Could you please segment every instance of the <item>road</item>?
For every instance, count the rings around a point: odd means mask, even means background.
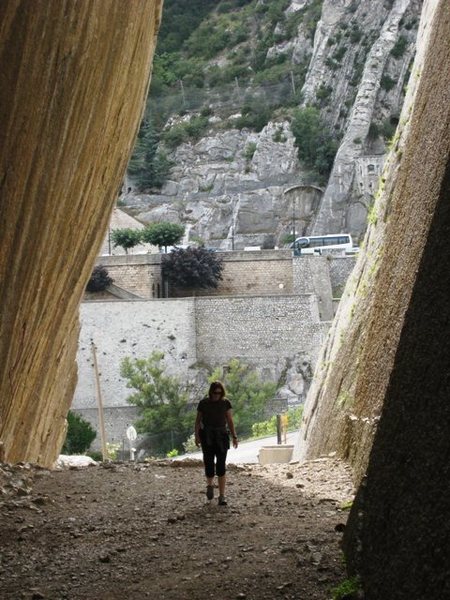
[[[277,445],[277,436],[272,436],[270,437],[262,438],[255,440],[240,443],[237,449],[231,448],[229,451],[227,458],[227,462],[233,464],[256,463],[258,462],[258,452],[261,447],[266,446]],[[201,459],[202,457],[201,451],[178,456],[175,460],[182,460],[188,458],[196,458]],[[296,437],[298,436],[298,432],[292,432],[287,434],[286,439],[287,444],[295,444]]]

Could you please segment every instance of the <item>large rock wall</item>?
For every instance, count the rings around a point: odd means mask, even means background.
[[[399,37],[399,26],[407,10],[413,4],[412,0],[394,0],[392,6],[384,20],[377,25],[380,27],[379,36],[365,57],[364,68],[360,83],[334,163],[330,177],[311,231],[318,234],[330,231],[350,231],[355,234],[355,224],[350,217],[355,211],[354,203],[361,204],[361,196],[365,194],[366,215],[373,196],[368,188],[360,190],[365,193],[352,193],[355,174],[355,160],[362,155],[362,142],[368,138],[370,125],[374,119],[375,106],[380,100],[381,82],[391,51]],[[325,48],[330,35],[329,27],[334,27],[339,19],[339,13],[346,13],[349,7],[342,3],[337,9],[335,1],[325,0],[321,24],[316,35],[315,51],[318,55],[317,60],[312,63],[315,70],[324,70],[323,61],[327,55]],[[372,0],[369,7],[367,2],[361,2],[358,8],[359,17],[370,21],[381,16],[385,9],[386,3]],[[348,80],[344,76],[334,88],[333,94],[344,95],[348,88]],[[405,56],[401,58],[406,70],[409,63]],[[404,74],[399,78],[400,95]],[[310,84],[308,80],[305,86],[305,92],[309,91]]]
[[[0,97],[0,129],[3,133],[0,161],[1,198],[0,203],[0,295],[2,302],[0,321],[0,436],[6,461],[27,460],[50,466],[59,452],[64,435],[65,419],[76,382],[75,358],[78,329],[78,307],[107,226],[112,208],[132,147],[148,85],[150,68],[162,3],[157,0],[135,0],[131,2],[62,0],[50,3],[46,0],[4,0],[0,5],[0,60],[1,74]]]
[[[384,403],[370,458],[365,482],[352,509],[346,540],[350,566],[361,573],[367,600],[395,599],[442,600],[450,597],[450,571],[448,561],[450,541],[448,481],[450,477],[450,407],[449,400],[450,346],[448,332],[450,317],[450,253],[447,241],[450,228],[450,54],[450,6],[447,0],[435,0],[425,3],[429,41],[411,119],[411,131],[404,150],[404,165],[399,176],[402,186],[402,203],[394,203],[386,239],[388,245],[396,235],[404,236],[403,256],[390,256],[383,268],[377,288],[374,312],[378,327],[372,338],[372,351],[367,354],[367,368],[362,372],[360,387],[365,397],[374,397],[377,384],[373,364],[380,357],[380,346],[388,337],[395,300],[407,307],[398,336],[394,327],[395,344],[390,348],[392,367],[387,374],[387,390],[383,389]],[[390,298],[385,308],[380,303],[380,297]]]
[[[357,242],[363,235],[385,157],[387,130],[397,124],[415,50],[415,41],[422,0],[325,0],[321,3],[307,0],[290,3],[285,16],[322,4],[321,17],[312,40],[308,20],[300,18],[296,36],[288,40],[283,35],[285,20],[278,22],[274,38],[281,37],[267,52],[268,59],[282,58],[296,70],[300,64],[308,65],[299,106],[317,106],[339,145],[334,168],[324,194],[317,177],[299,162],[290,124],[283,111],[259,132],[230,129],[243,104],[235,98],[236,107],[225,110],[212,91],[206,103],[214,113],[210,120],[210,127],[200,141],[180,144],[172,154],[175,165],[160,194],[125,194],[122,201],[145,221],[169,220],[186,224],[187,235],[200,237],[208,244],[225,250],[264,243],[271,240],[280,245],[293,228],[292,214],[296,212],[296,229],[299,234],[316,233],[351,232]],[[190,115],[172,117],[171,124],[185,122]],[[295,195],[286,193],[294,186],[298,187]],[[222,64],[228,60],[224,54],[220,59]],[[266,87],[274,91],[276,83]],[[404,46],[396,51],[398,42]],[[241,81],[242,90],[248,85]]]
[[[430,26],[432,2],[428,4],[421,23],[420,44],[407,97],[394,143],[382,180],[382,186],[373,210],[372,223],[366,236],[365,246],[349,279],[326,345],[322,352],[306,404],[303,427],[294,453],[298,458],[312,457],[335,450],[352,464],[356,480],[360,481],[365,472],[376,429],[382,409],[398,343],[420,260],[426,241],[445,164],[443,146],[446,142],[446,127],[445,100],[438,101],[424,82],[424,57]],[[429,118],[424,114],[425,107],[431,112]]]

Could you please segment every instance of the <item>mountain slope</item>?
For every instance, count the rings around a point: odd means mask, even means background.
[[[412,61],[421,0],[303,0],[271,2],[234,0],[217,3],[204,2],[202,17],[189,36],[185,27],[179,40],[169,26],[160,39],[145,124],[151,136],[142,133],[129,169],[128,192],[121,197],[121,204],[144,221],[169,220],[186,224],[190,240],[198,240],[222,248],[282,244],[295,227],[297,233],[349,231],[358,239],[363,235],[383,164],[386,144],[395,132]],[[169,15],[174,3],[165,3]]]

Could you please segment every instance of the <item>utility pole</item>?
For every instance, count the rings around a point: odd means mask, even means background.
[[[292,220],[293,224],[293,242],[295,242],[296,238],[296,224],[295,205],[295,196],[293,196]]]
[[[295,80],[294,79],[293,71],[291,69],[290,73],[293,96],[295,96],[296,92]]]
[[[184,82],[180,79],[179,81],[181,90],[183,106],[183,108],[186,104],[186,100],[184,88],[183,83]]]
[[[240,100],[241,96],[240,98],[240,89],[238,79],[239,78],[235,77],[235,82],[237,94],[238,99]]]
[[[95,376],[98,411],[99,426],[100,432],[103,461],[107,461],[108,457],[106,442],[105,428],[104,421],[103,403],[101,394],[99,374],[97,360],[96,351],[96,347],[92,339],[91,342],[91,349],[93,360],[94,372]]]

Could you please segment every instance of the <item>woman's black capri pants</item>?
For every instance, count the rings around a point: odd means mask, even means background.
[[[220,444],[215,441],[209,445],[205,443],[203,432],[200,435],[206,477],[211,478],[216,474],[217,476],[221,476],[225,475],[226,469],[226,460],[229,443],[228,435],[222,444]]]

